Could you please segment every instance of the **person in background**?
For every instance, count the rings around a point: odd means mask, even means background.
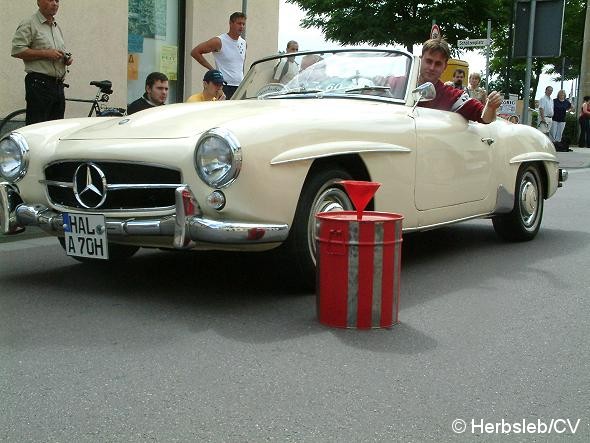
[[[275,68],[273,78],[274,81],[279,83],[284,84],[288,83],[299,71],[299,66],[295,60],[295,56],[291,56],[282,59]],[[294,53],[298,52],[298,43],[293,40],[287,42],[286,53]]]
[[[552,123],[553,111],[553,106],[554,104],[551,95],[554,89],[550,86],[547,86],[545,90],[545,94],[539,101],[539,130],[549,136]]]
[[[220,100],[225,100],[225,95],[223,92],[224,79],[222,73],[218,70],[210,70],[204,75],[203,82],[203,91],[200,93],[194,94],[187,99],[187,103],[190,102],[215,101]]]
[[[50,120],[63,119],[65,112],[64,80],[66,73],[66,67],[73,63],[73,59],[66,49],[63,34],[61,29],[55,20],[59,7],[59,0],[37,0],[38,11],[30,17],[21,22],[13,34],[11,56],[23,60],[26,73],[25,79],[26,119],[26,125]]]
[[[127,112],[128,115],[147,109],[165,104],[168,94],[169,88],[168,79],[165,74],[158,72],[152,72],[146,77],[145,88],[145,92],[143,96],[128,105]]]
[[[462,69],[456,69],[453,74],[453,80],[451,81],[446,82],[445,85],[452,86],[462,91],[465,91],[466,89],[463,85],[463,81],[465,77],[465,71]]]
[[[309,54],[302,57],[301,62],[300,72],[304,71],[305,70],[316,63],[322,60],[322,57],[316,54]]]
[[[223,86],[223,90],[226,97],[230,99],[243,79],[244,75],[244,66],[247,46],[245,41],[241,36],[245,28],[247,16],[241,12],[234,12],[229,19],[229,31],[225,33],[201,43],[191,50],[191,55],[194,59],[208,70],[217,69],[221,72],[227,84]],[[208,62],[204,55],[212,52],[215,60],[215,68]]]
[[[566,99],[566,94],[564,90],[560,90],[557,95],[557,97],[553,102],[553,113],[551,129],[550,134],[552,139],[557,142],[561,141],[563,132],[566,122],[566,112],[572,108],[571,102]]]
[[[420,85],[429,81],[435,86],[436,96],[434,100],[419,102],[418,106],[422,107],[455,112],[470,120],[488,124],[496,119],[496,113],[501,103],[502,97],[497,91],[491,92],[487,98],[485,106],[477,100],[469,97],[466,93],[451,86],[446,85],[441,82],[440,77],[446,68],[450,55],[450,50],[446,41],[441,38],[427,40],[423,45],[418,83]]]
[[[469,75],[469,81],[467,89],[467,92],[471,98],[474,98],[478,100],[482,103],[486,103],[485,102],[487,98],[487,94],[486,90],[479,86],[481,81],[481,76],[478,72],[474,72]]]
[[[590,148],[590,96],[584,96],[582,105],[579,117],[580,131],[578,146],[583,147]]]

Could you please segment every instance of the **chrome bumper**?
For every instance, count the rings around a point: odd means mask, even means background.
[[[135,236],[151,236],[170,237],[172,247],[179,249],[189,249],[199,243],[236,244],[253,244],[283,242],[288,237],[289,226],[285,224],[268,224],[210,220],[203,217],[197,201],[188,186],[180,186],[175,191],[175,214],[158,218],[124,219],[115,219],[105,216],[107,235],[115,241]],[[51,234],[58,235],[63,234],[63,214],[40,204],[28,205],[23,203],[16,186],[8,183],[0,183],[0,233],[7,235],[16,234],[23,231],[26,226],[37,226]]]
[[[563,182],[567,181],[568,177],[568,171],[565,169],[559,168],[558,177],[558,187],[562,187],[563,186]]]

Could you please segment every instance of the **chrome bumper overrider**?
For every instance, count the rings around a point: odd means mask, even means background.
[[[563,182],[567,181],[568,177],[568,171],[565,169],[559,168],[558,183],[558,187],[562,187],[563,186]]]
[[[287,224],[273,224],[220,221],[203,218],[201,210],[189,187],[185,185],[175,189],[175,214],[161,217],[137,219],[133,218],[121,219],[109,218],[105,216],[107,235],[114,240],[138,236],[151,236],[170,237],[172,247],[179,249],[189,249],[198,243],[241,244],[272,243],[286,240],[289,228]],[[16,186],[6,183],[0,183],[0,233],[9,235],[22,232],[26,226],[37,226],[49,233],[59,235],[63,233],[63,214],[40,204],[28,205],[23,203]]]

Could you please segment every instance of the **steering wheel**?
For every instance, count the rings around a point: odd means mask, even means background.
[[[352,86],[360,87],[371,86],[375,86],[374,80],[370,78],[365,76],[360,75],[356,74],[358,75],[348,77],[346,80],[350,81],[352,84]]]
[[[272,95],[288,91],[288,88],[284,85],[280,83],[269,83],[259,89],[256,95],[259,98],[263,98],[267,95],[274,94]]]

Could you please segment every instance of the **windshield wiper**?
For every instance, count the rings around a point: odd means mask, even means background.
[[[297,90],[291,90],[288,92],[283,95],[286,95],[299,94],[318,93],[324,92],[323,90],[319,89],[301,89]]]
[[[325,91],[318,89],[309,89],[299,88],[301,89],[296,89],[285,91],[276,91],[267,93],[262,95],[257,98],[262,99],[271,98],[288,95],[302,94],[321,93]]]
[[[391,96],[391,91],[390,87],[386,86],[362,86],[364,87],[359,87],[345,90],[345,93],[361,92],[366,91],[387,91]]]

